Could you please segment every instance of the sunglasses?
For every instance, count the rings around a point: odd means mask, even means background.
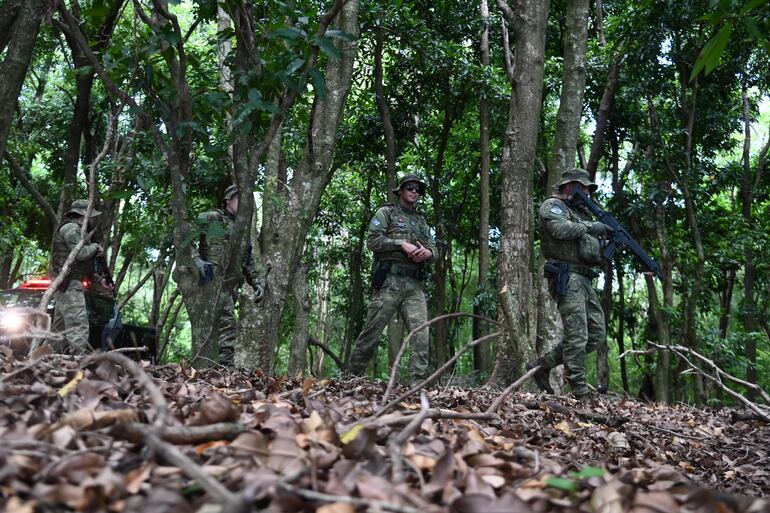
[[[408,184],[403,186],[404,189],[408,191],[412,192],[416,191],[418,194],[422,194],[421,185]]]

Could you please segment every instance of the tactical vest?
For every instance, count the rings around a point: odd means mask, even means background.
[[[57,277],[64,265],[71,251],[62,233],[62,229],[68,224],[74,224],[79,231],[81,228],[77,223],[71,220],[66,220],[59,224],[55,230],[50,267],[51,267],[50,273],[52,278]],[[93,262],[91,258],[84,261],[80,261],[76,259],[72,264],[68,275],[70,279],[76,279],[81,281],[91,276],[93,272]]]
[[[203,259],[216,265],[221,265],[221,261],[233,227],[235,222],[221,210],[215,209],[200,214],[198,218],[199,225],[205,230],[201,237],[199,251]]]
[[[544,218],[541,210],[539,217],[541,236],[541,248],[543,256],[547,259],[588,266],[597,265],[601,259],[601,249],[599,240],[592,235],[587,233],[577,238],[569,240],[556,238],[546,224],[548,219]],[[564,202],[561,198],[551,197],[559,201],[552,203],[562,209],[570,222],[591,221],[589,214]]]
[[[389,219],[389,223],[384,233],[388,238],[395,239],[403,239],[413,244],[420,242],[423,246],[430,247],[430,234],[423,216],[416,212],[407,212],[399,205],[388,203],[383,208],[388,208]],[[417,268],[419,264],[412,261],[400,248],[392,251],[378,252],[376,256],[378,261],[389,261],[406,268]]]

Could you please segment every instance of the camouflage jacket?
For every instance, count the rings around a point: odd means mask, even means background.
[[[197,253],[202,259],[212,263],[217,267],[221,267],[222,259],[235,223],[234,218],[221,209],[214,209],[201,213],[198,217],[197,222],[202,231]],[[238,282],[242,283],[243,277],[253,288],[258,284],[259,280],[252,252],[253,248],[251,242],[248,242],[243,255],[241,269],[237,276]]]
[[[430,250],[433,255],[427,262],[432,261],[438,253],[430,230],[423,216],[415,210],[410,210],[398,205],[389,203],[380,207],[369,224],[367,246],[375,255],[377,261],[390,261],[407,268],[417,268],[418,264],[409,259],[401,249],[402,243],[406,240],[413,244],[417,242]]]
[[[59,224],[55,230],[50,267],[51,278],[55,278],[63,267],[71,251],[81,239],[81,225],[72,220],[65,220],[63,223]],[[84,244],[77,254],[69,272],[70,279],[75,279],[82,280],[92,276],[93,272],[93,260],[98,250],[98,243]]]
[[[541,245],[543,254],[547,259],[589,266],[597,265],[601,261],[600,240],[587,232],[591,221],[589,213],[557,196],[551,196],[540,205],[539,212],[539,220],[541,232]]]

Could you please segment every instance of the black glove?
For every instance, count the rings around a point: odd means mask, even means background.
[[[603,237],[610,236],[614,233],[614,229],[608,225],[600,222],[593,222],[588,225],[588,233],[589,233],[598,237]]]
[[[215,266],[210,262],[203,260],[199,255],[193,258],[194,264],[198,271],[200,276],[199,281],[199,286],[204,286],[214,279],[215,273]]]
[[[253,299],[254,303],[258,305],[261,301],[263,299],[264,293],[264,289],[261,283],[259,282],[258,282],[254,284],[253,290],[254,288]]]

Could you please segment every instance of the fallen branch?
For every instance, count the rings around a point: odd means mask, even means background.
[[[216,423],[202,426],[171,426],[165,427],[160,436],[163,441],[177,445],[206,443],[210,441],[235,439],[238,435],[248,430],[246,426],[236,423]],[[146,424],[140,423],[117,424],[111,431],[112,436],[136,443],[141,441],[146,434],[154,433],[154,428]]]
[[[413,386],[407,391],[383,406],[378,411],[374,416],[379,417],[392,407],[433,381],[441,375],[447,369],[463,354],[473,347],[487,340],[499,336],[502,332],[498,331],[473,340],[467,344],[451,358],[429,376],[419,383]],[[383,403],[387,398],[392,388],[393,382],[395,375],[392,373],[390,382],[383,397]],[[400,356],[398,356],[394,364],[394,369],[397,367]],[[417,332],[414,329],[412,333]],[[408,336],[405,342],[409,340]]]
[[[672,352],[681,358],[689,365],[691,369],[707,379],[713,382],[729,395],[736,399],[766,422],[770,422],[770,410],[755,403],[749,400],[741,394],[733,390],[724,384],[721,378],[723,377],[732,382],[757,392],[763,399],[766,403],[770,404],[770,395],[759,386],[737,378],[727,373],[720,368],[712,361],[690,348],[678,345],[661,345],[647,340],[648,344],[657,350],[666,350]],[[690,360],[687,355],[691,355],[713,369],[714,375],[710,374],[702,369]]]
[[[391,452],[392,468],[391,481],[397,484],[403,482],[404,478],[403,473],[403,446],[410,437],[417,432],[430,411],[430,404],[424,391],[421,394],[421,411],[415,415],[403,430],[396,436],[391,439],[388,444]]]
[[[389,382],[382,400],[386,401],[390,394],[394,385],[401,359],[409,342],[416,333],[439,321],[459,317],[470,317],[488,321],[493,324],[500,326],[500,323],[486,317],[475,314],[463,312],[455,312],[436,317],[410,331],[403,341],[395,358],[391,371]],[[476,345],[485,339],[483,338],[475,340],[464,346],[462,350],[452,359],[447,363],[451,364],[462,354],[470,348]],[[433,375],[432,375],[422,383],[426,384],[429,383]],[[449,366],[446,363],[443,369]],[[500,335],[498,332],[495,336]]]
[[[312,337],[307,337],[308,344],[313,345],[320,348],[324,352],[334,360],[340,370],[344,371],[346,367],[344,363],[331,349],[320,341]]]

